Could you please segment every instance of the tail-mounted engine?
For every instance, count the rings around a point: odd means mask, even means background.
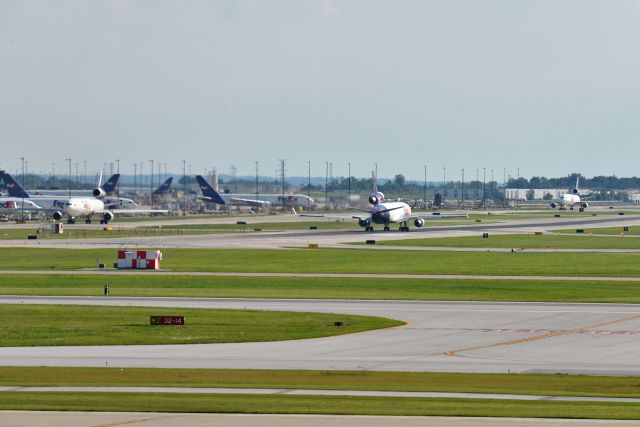
[[[98,198],[102,198],[107,195],[106,194],[102,188],[98,187],[94,189],[93,189],[92,193],[94,197]]]
[[[414,223],[415,227],[419,227],[418,228],[423,226],[425,222],[424,219],[420,218],[416,218],[414,221]]]
[[[368,200],[370,204],[375,205],[384,201],[384,194],[380,192],[375,192],[370,195]]]
[[[572,191],[572,193],[578,195],[579,193],[579,192],[578,188],[574,188]]]

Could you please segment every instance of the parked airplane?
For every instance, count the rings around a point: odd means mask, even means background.
[[[156,196],[160,196],[165,194],[170,190],[173,178],[174,177],[169,177],[166,181],[159,186],[156,190],[154,190],[152,194]]]
[[[224,205],[239,205],[259,207],[268,207],[274,205],[279,206],[284,205],[288,207],[294,207],[298,206],[305,207],[309,206],[312,207],[316,205],[313,199],[305,195],[296,194],[292,195],[287,195],[275,194],[258,194],[258,196],[246,194],[220,194],[211,187],[201,175],[197,175],[196,179],[199,185],[203,195],[200,199],[206,202]]]
[[[118,205],[106,204],[100,197],[81,197],[61,198],[41,196],[32,197],[8,174],[0,170],[0,177],[5,183],[10,196],[14,198],[23,198],[39,206],[35,211],[51,212],[53,220],[60,220],[66,215],[68,224],[74,224],[77,217],[84,217],[87,224],[91,223],[91,217],[95,215],[101,215],[100,224],[106,224],[114,218],[114,212],[130,214],[151,213],[166,213],[169,211],[163,210],[131,209],[112,209]],[[101,187],[94,189],[94,194],[101,195],[105,190]]]
[[[384,226],[384,231],[390,231],[389,224],[394,223],[400,224],[399,231],[409,232],[408,222],[413,222],[414,226],[419,228],[423,226],[428,217],[417,215],[413,215],[411,208],[407,203],[401,202],[384,202],[384,194],[377,189],[377,178],[372,171],[372,190],[368,200],[372,206],[370,210],[363,210],[369,215],[363,216],[352,216],[353,219],[357,219],[359,225],[367,231],[374,231],[373,224],[380,224]],[[432,214],[432,217],[468,217],[467,215],[461,214],[441,214],[438,212]],[[299,216],[305,216],[318,217],[323,216],[327,217],[330,215],[305,215],[303,214]]]
[[[549,205],[554,209],[558,206],[559,210],[566,210],[567,206],[572,211],[577,204],[579,207],[579,211],[582,212],[588,207],[588,203],[582,200],[580,196],[585,196],[585,194],[580,192],[579,188],[579,176],[576,180],[576,185],[572,192],[563,194],[560,197],[560,202],[553,202]]]

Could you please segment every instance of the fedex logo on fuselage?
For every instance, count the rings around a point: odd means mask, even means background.
[[[53,202],[53,206],[59,208],[64,208],[65,204],[65,202],[61,200],[54,200]]]
[[[0,208],[5,209],[15,209],[16,207],[16,205],[14,201],[8,201],[4,202],[0,202]]]

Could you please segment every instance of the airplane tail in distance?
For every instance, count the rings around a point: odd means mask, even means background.
[[[377,177],[374,171],[372,171],[372,188],[371,193],[374,194],[378,192],[377,185]]]
[[[169,191],[172,181],[173,177],[169,177],[166,181],[157,188],[153,193],[155,195],[162,195]]]
[[[109,193],[115,191],[120,175],[119,173],[113,175],[101,186],[102,190],[106,193]]]
[[[29,194],[8,174],[3,172],[0,174],[0,178],[4,183],[5,187],[10,197],[24,198],[28,198]]]
[[[201,175],[196,175],[196,178],[202,192],[203,196],[204,196],[214,203],[219,204],[224,206],[225,202],[220,196],[207,182]]]

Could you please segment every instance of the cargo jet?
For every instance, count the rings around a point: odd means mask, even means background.
[[[372,207],[368,210],[363,210],[368,215],[352,216],[353,219],[357,219],[359,226],[363,227],[366,231],[374,231],[373,224],[379,224],[384,226],[383,231],[390,231],[390,224],[400,224],[399,231],[409,232],[409,228],[408,223],[413,222],[414,226],[418,228],[423,226],[428,217],[413,214],[410,206],[403,202],[384,202],[384,194],[377,189],[377,178],[372,171],[372,190],[368,200]],[[468,215],[460,214],[448,214],[442,215],[439,213],[432,213],[432,217],[468,217]],[[331,217],[328,215],[312,215],[302,214],[299,216],[320,217]]]
[[[579,211],[582,212],[588,207],[588,203],[582,200],[580,196],[586,196],[579,191],[579,178],[576,178],[576,185],[571,193],[566,193],[561,195],[559,202],[553,202],[549,205],[554,209],[557,207],[561,210],[566,210],[568,206],[569,210],[573,210],[575,205],[579,206]]]
[[[0,171],[0,178],[5,184],[10,196],[14,198],[23,198],[37,205],[39,208],[33,210],[39,212],[47,212],[51,213],[54,220],[60,220],[66,215],[68,224],[74,224],[77,217],[84,217],[87,224],[91,224],[91,217],[95,215],[101,215],[100,224],[108,224],[114,217],[114,212],[130,214],[153,213],[166,213],[169,211],[163,210],[129,209],[119,209],[111,210],[115,205],[106,203],[102,199],[106,193],[103,187],[99,186],[93,190],[93,194],[97,197],[73,197],[67,198],[45,197],[44,196],[36,197],[31,196],[7,173]]]

